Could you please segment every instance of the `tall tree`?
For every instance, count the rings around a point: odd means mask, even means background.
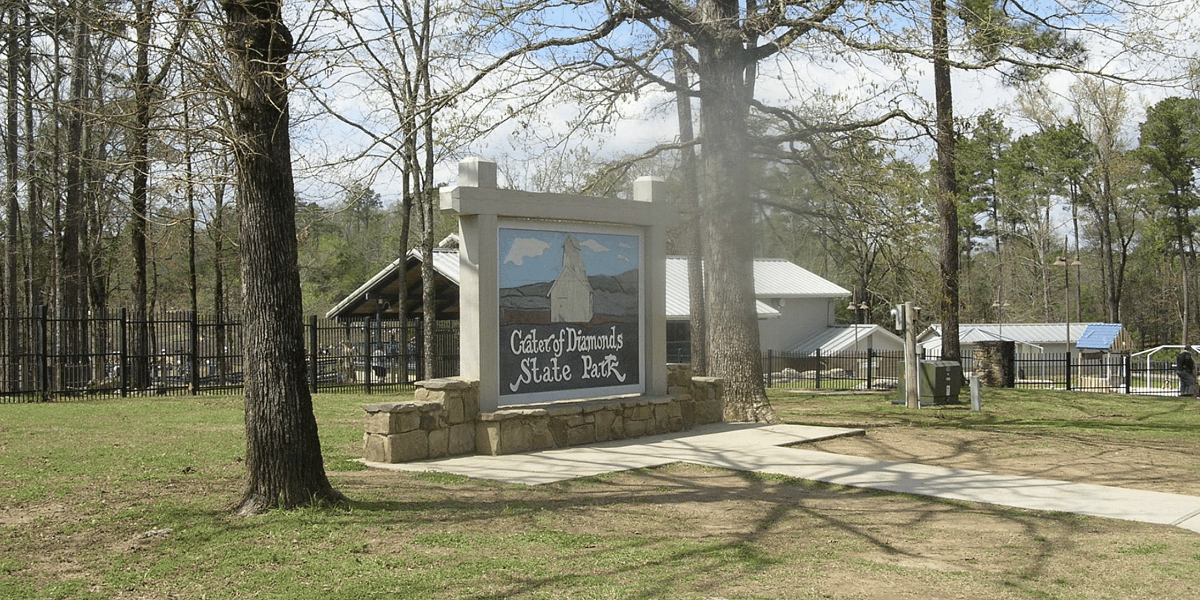
[[[787,257],[835,281],[853,281],[852,296],[857,305],[866,304],[869,309],[883,309],[892,298],[924,302],[926,298],[912,296],[923,289],[932,289],[936,286],[919,284],[917,249],[930,237],[930,214],[926,205],[925,177],[910,163],[899,159],[882,144],[874,143],[868,132],[859,132],[818,144],[816,139],[797,165],[790,168],[778,187],[767,188],[768,199],[761,200],[765,256]]]
[[[960,360],[959,314],[959,269],[960,265],[959,244],[958,189],[955,170],[956,142],[954,123],[946,4],[945,0],[931,0],[933,76],[935,103],[935,122],[937,209],[941,233],[941,242],[939,258],[940,286],[938,305],[942,323],[941,356],[943,360],[956,361]]]
[[[778,52],[788,42],[803,37],[839,11],[845,0],[836,0],[812,5],[802,18],[769,11],[760,11],[756,3],[733,0],[698,0],[694,7],[665,1],[651,0],[642,4],[684,35],[695,52],[695,73],[699,89],[701,154],[699,163],[700,233],[707,242],[703,251],[709,373],[726,380],[726,419],[773,422],[777,416],[766,397],[761,375],[759,334],[755,310],[753,262],[755,238],[751,224],[754,214],[747,157],[754,151],[749,124],[758,61]],[[775,32],[769,43],[757,44],[759,34]],[[756,15],[756,19],[742,19],[743,12]]]
[[[985,310],[991,314],[991,304],[996,303],[998,309],[1003,303],[1007,274],[1011,276],[1011,266],[1006,264],[1004,253],[1011,237],[1010,215],[1004,196],[1006,191],[1000,181],[1000,165],[1003,154],[1011,144],[1011,131],[994,111],[989,110],[975,119],[970,120],[956,143],[956,177],[958,182],[960,209],[960,227],[964,248],[965,267],[962,274],[968,282],[974,281],[975,287],[979,287],[979,278],[973,275],[995,269],[995,281],[987,281],[988,287],[973,295],[969,284],[962,307],[967,311]],[[975,269],[979,260],[985,260],[982,271]],[[992,251],[981,259],[979,255],[987,251],[989,245]]]
[[[296,241],[294,184],[291,166],[287,76],[288,60],[293,48],[292,35],[283,22],[279,0],[221,0],[226,17],[225,32],[229,61],[234,131],[233,150],[237,172],[237,197],[241,229],[245,387],[246,461],[248,478],[237,513],[248,516],[273,508],[288,508],[315,502],[342,501],[345,497],[330,485],[323,466],[317,425],[307,384]]]
[[[1098,245],[1107,321],[1123,322],[1123,302],[1127,268],[1141,210],[1137,195],[1130,192],[1141,177],[1140,170],[1128,154],[1130,146],[1122,129],[1128,118],[1129,110],[1126,92],[1122,86],[1091,78],[1083,78],[1071,88],[1070,98],[1074,108],[1074,116],[1094,152],[1094,168],[1085,172],[1083,185],[1090,200],[1086,208],[1093,214]]]
[[[465,95],[479,80],[462,81],[463,75],[475,71],[477,64],[460,71],[449,66],[452,53],[444,48],[460,42],[461,31],[454,31],[455,12],[462,9],[457,4],[427,0],[381,0],[366,7],[342,0],[327,0],[327,5],[347,26],[346,31],[352,39],[344,66],[364,74],[362,94],[377,95],[381,101],[364,115],[358,106],[344,107],[314,94],[323,105],[344,122],[367,136],[372,140],[361,156],[375,163],[370,172],[397,170],[400,184],[400,220],[391,239],[399,239],[394,250],[403,257],[409,251],[411,223],[421,226],[415,239],[422,254],[422,370],[425,374],[433,373],[436,307],[432,253],[435,245],[436,187],[433,174],[437,161],[454,155],[467,140],[463,135],[479,123],[462,111],[457,119],[445,119],[441,114],[472,103]],[[408,317],[411,291],[402,285],[395,301],[401,315]],[[434,124],[440,119],[436,137]]]
[[[1140,128],[1140,144],[1137,153],[1155,176],[1154,182],[1158,202],[1169,212],[1174,236],[1174,251],[1180,262],[1182,278],[1180,308],[1182,331],[1181,343],[1188,344],[1193,316],[1192,297],[1194,264],[1196,253],[1194,211],[1200,207],[1200,198],[1196,183],[1196,173],[1200,166],[1200,100],[1187,98],[1169,97],[1148,108],[1145,121]]]
[[[70,89],[67,102],[64,189],[60,224],[55,229],[58,234],[56,291],[55,295],[61,314],[85,315],[87,296],[85,292],[87,266],[82,246],[87,235],[87,223],[85,201],[86,176],[85,167],[85,118],[90,113],[89,88],[89,77],[91,50],[91,13],[88,2],[81,0],[75,4],[73,37],[74,43],[70,73]],[[82,362],[83,340],[78,331],[64,329],[59,330],[61,347],[70,355],[75,357],[71,362]],[[75,377],[75,369],[68,371]]]
[[[183,6],[168,50],[160,57],[157,73],[151,75],[150,50],[152,45],[155,0],[135,0],[136,59],[133,81],[134,103],[134,119],[132,125],[132,159],[133,167],[130,203],[131,207],[131,249],[134,262],[134,272],[131,284],[134,328],[133,345],[133,386],[139,388],[149,384],[149,365],[146,360],[149,348],[147,277],[147,232],[148,226],[151,125],[157,97],[169,73],[187,33],[190,18],[197,2],[193,0]]]
[[[4,139],[6,171],[5,200],[6,207],[5,254],[3,279],[5,328],[3,332],[6,343],[5,347],[10,360],[3,370],[6,381],[16,381],[18,376],[17,363],[13,358],[17,356],[19,349],[16,323],[20,279],[18,268],[21,244],[18,238],[18,225],[21,221],[18,182],[21,173],[18,154],[20,134],[19,128],[20,100],[18,81],[22,68],[21,27],[21,7],[19,2],[8,2],[6,8],[4,27],[7,62],[5,127]]]
[[[681,203],[684,214],[687,239],[688,274],[690,360],[694,374],[706,375],[708,371],[707,330],[708,319],[705,304],[703,271],[704,243],[699,229],[700,203],[698,185],[698,162],[694,145],[695,137],[690,78],[691,58],[686,49],[680,42],[672,48],[672,65],[675,82],[680,151],[680,175],[682,179]]]

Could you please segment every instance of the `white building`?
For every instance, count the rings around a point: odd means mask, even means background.
[[[760,339],[762,351],[810,353],[818,349],[822,354],[871,348],[878,350],[900,350],[903,342],[894,333],[876,325],[846,325],[836,323],[837,310],[845,305],[851,295],[850,291],[787,260],[759,258],[754,261],[756,308],[759,319]],[[375,317],[396,318],[397,310],[388,299],[398,296],[401,264],[404,268],[409,301],[415,316],[425,314],[420,295],[420,252],[415,250],[382,270],[327,313],[326,317],[347,320]],[[689,332],[688,323],[690,316],[687,257],[674,256],[666,258],[666,314],[668,322],[668,355],[686,356]],[[434,254],[434,271],[438,281],[437,318],[456,318],[458,310],[457,288],[459,280],[457,249],[439,247]]]
[[[551,311],[550,322],[555,323],[565,322],[586,323],[593,318],[593,293],[583,261],[578,241],[569,234],[563,242],[562,267],[549,292],[551,300],[550,307]]]
[[[754,275],[761,350],[766,351],[808,353],[818,349],[823,353],[852,350],[856,347],[865,351],[873,342],[875,349],[900,350],[903,342],[891,332],[874,325],[839,325],[836,321],[837,309],[846,303],[852,292],[785,259],[757,258],[754,262]],[[666,272],[667,286],[668,354],[687,355],[677,346],[686,345],[689,339],[688,326],[690,317],[688,259],[680,256],[667,257]]]

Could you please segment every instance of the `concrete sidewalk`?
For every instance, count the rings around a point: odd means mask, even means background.
[[[848,435],[862,435],[864,430],[790,425],[724,424],[701,426],[686,432],[524,454],[495,456],[472,455],[400,464],[366,463],[369,467],[394,470],[443,472],[499,481],[536,485],[611,472],[686,462],[734,470],[763,472],[834,484],[1036,510],[1054,511],[1177,526],[1200,533],[1200,497],[980,472],[926,465],[878,460],[785,447],[793,444]]]

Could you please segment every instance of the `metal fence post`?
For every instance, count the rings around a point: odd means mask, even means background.
[[[1072,391],[1071,376],[1071,355],[1069,343],[1068,342],[1067,351],[1065,357],[1066,391]]]
[[[773,386],[772,375],[774,371],[773,366],[773,349],[767,349],[766,387],[769,388]]]
[[[363,353],[364,375],[364,386],[366,394],[370,394],[372,389],[372,373],[371,340],[371,336],[372,324],[370,320],[363,320],[363,338],[364,342]]]
[[[315,393],[318,389],[318,366],[317,362],[319,354],[317,343],[318,343],[317,328],[317,315],[313,314],[309,316],[308,325],[308,335],[310,352],[308,362],[310,386],[311,391]]]
[[[120,394],[122,398],[128,396],[129,383],[128,330],[128,316],[126,307],[121,307],[119,313],[119,324],[118,357],[120,384]]]
[[[1124,388],[1125,395],[1129,395],[1131,391],[1131,383],[1132,371],[1131,373],[1132,364],[1131,355],[1127,353],[1122,354],[1125,390]]]
[[[47,400],[50,394],[49,385],[48,335],[47,307],[43,304],[38,306],[36,313],[38,331],[37,342],[37,364],[38,392],[43,400]]]
[[[199,376],[199,362],[198,358],[199,348],[199,335],[198,318],[197,311],[189,311],[189,362],[188,366],[189,376],[189,386],[192,395],[197,395],[199,392],[200,381]]]
[[[815,387],[817,390],[821,389],[821,377],[823,364],[821,358],[821,349],[817,348],[815,352],[816,359],[815,380]]]
[[[873,348],[869,347],[867,351],[867,375],[866,380],[867,390],[871,390],[874,389],[873,384],[873,374],[874,353]]]

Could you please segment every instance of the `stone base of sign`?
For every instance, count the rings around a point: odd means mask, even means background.
[[[510,407],[487,413],[479,413],[478,382],[458,379],[438,379],[418,382],[413,402],[365,404],[364,458],[368,462],[397,463],[465,454],[499,455],[574,446],[688,430],[698,425],[721,422],[723,412],[723,381],[715,378],[691,377],[687,365],[669,365],[668,370],[669,396],[627,396]]]

